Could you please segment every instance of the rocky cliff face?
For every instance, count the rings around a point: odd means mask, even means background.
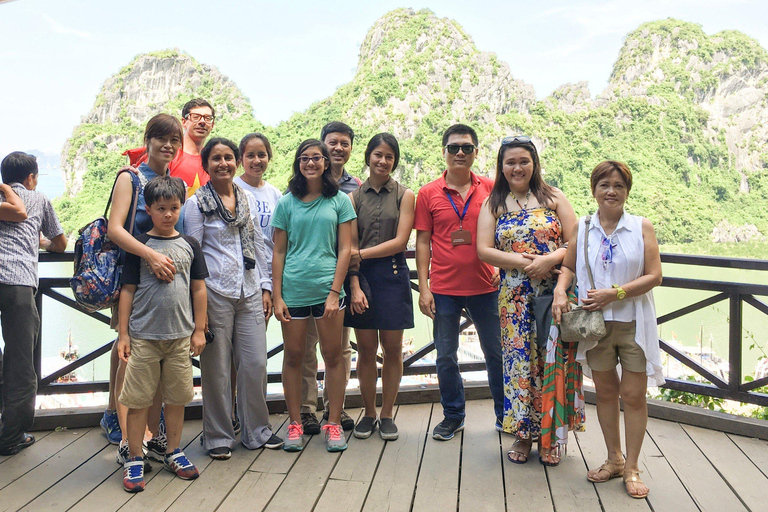
[[[741,173],[740,192],[750,191],[750,175],[768,167],[768,159],[764,149],[768,138],[768,54],[754,39],[735,31],[724,31],[711,36],[705,34],[699,25],[671,19],[644,24],[628,35],[615,66],[609,87],[602,96],[603,102],[623,97],[647,97],[651,101],[664,102],[667,92],[681,96],[701,107],[706,114],[705,131],[712,141],[725,144],[733,165]]]
[[[119,72],[106,80],[91,109],[82,119],[82,123],[74,129],[73,135],[64,146],[62,154],[62,164],[68,196],[73,196],[82,190],[84,177],[88,170],[90,161],[104,152],[115,153],[132,146],[141,145],[141,135],[147,120],[160,111],[179,115],[183,104],[194,97],[203,96],[213,103],[218,118],[226,121],[245,116],[252,117],[252,110],[248,101],[234,83],[214,67],[199,63],[191,57],[175,50],[140,55]]]

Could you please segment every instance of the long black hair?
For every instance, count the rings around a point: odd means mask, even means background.
[[[322,175],[322,195],[326,197],[333,197],[339,192],[339,187],[332,176],[329,151],[326,145],[318,139],[307,139],[300,144],[296,151],[293,166],[293,175],[290,180],[288,186],[289,191],[296,197],[302,198],[308,194],[308,188],[307,181],[301,172],[299,158],[306,150],[312,147],[318,147],[322,154],[326,166]]]
[[[529,182],[529,190],[536,198],[541,206],[548,206],[554,199],[554,188],[547,184],[543,179],[541,172],[541,166],[537,150],[532,141],[522,142],[515,137],[512,141],[506,144],[502,143],[499,149],[497,160],[495,181],[491,192],[489,196],[489,206],[491,211],[497,217],[507,211],[506,198],[511,191],[507,180],[503,173],[503,162],[506,151],[511,148],[520,147],[524,149],[529,153],[534,165],[534,169]]]

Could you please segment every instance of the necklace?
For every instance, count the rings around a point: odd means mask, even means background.
[[[530,196],[531,194],[529,189],[526,194],[525,204],[521,205],[519,201],[512,191],[510,191],[510,196],[511,194],[514,198],[516,203],[520,209],[520,210],[524,212],[527,211],[527,207],[529,203]]]

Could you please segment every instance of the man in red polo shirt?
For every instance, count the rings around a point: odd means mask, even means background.
[[[170,176],[181,178],[187,186],[187,197],[191,197],[198,188],[206,184],[210,178],[202,167],[200,153],[214,126],[215,120],[215,113],[211,104],[204,99],[196,98],[186,103],[182,110],[183,143],[182,150],[178,152],[169,165]],[[142,147],[125,151],[123,154],[129,157],[131,166],[136,167],[147,159],[146,148]]]
[[[448,168],[438,179],[423,186],[417,196],[414,227],[417,231],[416,246],[416,259],[420,293],[419,306],[422,312],[434,320],[433,333],[437,354],[436,365],[444,418],[433,430],[433,439],[448,440],[464,428],[465,404],[463,383],[457,360],[460,319],[463,309],[474,323],[485,358],[489,385],[494,403],[497,430],[501,429],[503,402],[502,358],[498,309],[498,282],[493,267],[479,260],[476,248],[477,220],[482,204],[492,190],[493,180],[473,174],[471,168],[478,151],[478,139],[475,131],[469,126],[457,124],[448,128],[442,136],[443,154]]]

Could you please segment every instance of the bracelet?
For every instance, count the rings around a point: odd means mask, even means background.
[[[362,249],[358,248],[358,255],[360,260],[362,261],[363,259],[362,255],[361,250]]]
[[[340,295],[340,292],[333,289],[330,289],[330,292],[332,292],[338,295]]]

